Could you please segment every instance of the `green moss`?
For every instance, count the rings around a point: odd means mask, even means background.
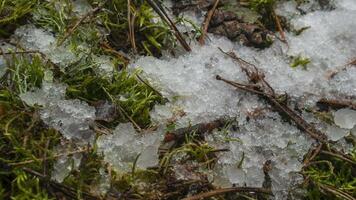
[[[162,50],[174,46],[176,43],[173,33],[167,25],[160,21],[159,17],[154,12],[152,8],[148,5],[146,1],[131,1],[130,11],[131,15],[131,23],[128,19],[128,11],[127,0],[114,0],[112,1],[107,1],[104,7],[106,11],[98,14],[101,18],[104,25],[110,34],[108,38],[112,46],[116,49],[128,51],[129,49],[135,51],[133,48],[133,43],[130,39],[134,40],[137,52],[142,54],[159,55]],[[135,33],[130,37],[129,28],[130,23]],[[98,5],[100,1],[91,0],[91,2],[94,7]]]
[[[301,68],[305,70],[307,69],[307,65],[312,61],[308,58],[307,58],[300,56],[296,56],[298,57],[292,57],[292,61],[291,61],[290,65],[292,68],[296,68],[296,67],[300,66],[303,67]]]
[[[356,184],[355,175],[356,169],[355,165],[348,162],[340,159],[333,156],[323,154],[319,154],[319,156],[304,170],[303,174],[308,177],[307,188],[308,192],[307,195],[307,199],[313,199],[311,200],[322,199],[348,199],[344,197],[346,196],[339,195],[343,193],[352,197],[356,197]],[[354,148],[351,158],[354,163],[356,160],[356,148]]]

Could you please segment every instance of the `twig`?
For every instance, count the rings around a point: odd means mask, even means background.
[[[271,191],[266,189],[253,187],[231,187],[233,188],[228,188],[218,189],[207,192],[192,196],[184,198],[183,200],[198,200],[215,196],[233,192],[246,192],[261,193],[266,194],[273,195]]]
[[[265,98],[267,101],[281,113],[287,115],[292,121],[296,123],[298,127],[307,133],[308,135],[317,140],[324,143],[327,141],[327,137],[310,124],[306,122],[306,121],[287,106],[283,104],[282,104],[275,99],[275,97],[268,94],[260,90],[255,88],[245,87],[242,84],[227,80],[217,75],[216,78],[218,80],[224,81],[224,82],[237,88],[246,91],[251,92]]]
[[[74,24],[72,28],[71,28],[67,31],[66,32],[62,39],[58,41],[57,45],[60,46],[61,46],[66,39],[71,35],[73,34],[73,33],[79,26],[81,24],[89,17],[91,17],[96,13],[102,9],[105,4],[107,0],[106,0],[100,5],[99,5],[93,9],[88,12],[84,15]]]
[[[175,35],[178,40],[184,48],[186,51],[190,52],[191,50],[190,46],[187,43],[180,32],[172,21],[167,14],[164,9],[160,4],[161,3],[156,3],[156,1],[152,0],[146,0],[148,3],[155,11],[161,18],[161,19],[167,23],[174,32]]]
[[[202,27],[202,31],[201,35],[199,39],[199,43],[202,45],[204,45],[205,41],[205,36],[207,33],[208,28],[212,17],[214,14],[217,7],[217,4],[218,6],[220,0],[215,0],[215,2],[211,10],[209,10],[207,14]]]
[[[349,194],[340,190],[336,188],[334,188],[330,186],[322,184],[318,184],[320,188],[337,196],[341,197],[346,200],[356,200],[356,199]]]
[[[123,60],[125,64],[128,64],[130,60],[130,58],[125,55],[124,54],[119,52],[111,47],[107,42],[103,42],[101,43],[100,44],[100,45],[103,49],[104,50],[115,55],[119,58]]]
[[[337,74],[341,71],[345,70],[347,67],[351,67],[352,66],[356,67],[356,58],[354,59],[353,60],[349,62],[344,65],[337,67],[335,68],[337,69],[329,70],[327,71],[325,75],[327,79],[331,79]]]
[[[317,148],[315,148],[309,155],[311,156],[307,156],[303,163],[304,166],[307,166],[320,152],[323,145],[324,144],[319,144]]]
[[[177,143],[184,141],[185,138],[187,134],[193,133],[194,134],[197,136],[202,136],[204,133],[213,131],[213,130],[217,128],[222,127],[226,124],[226,120],[222,119],[217,119],[217,120],[207,123],[196,124],[196,125],[184,128],[181,128],[174,131],[168,132],[166,134],[164,140],[164,142],[169,142],[174,140]]]
[[[152,90],[158,95],[163,98],[163,95],[158,91],[154,88],[148,83],[144,80],[137,74],[136,73],[136,77],[144,84]]]
[[[328,155],[333,156],[342,160],[350,163],[351,164],[356,166],[356,162],[344,156],[339,152],[334,153],[329,151],[321,150],[320,153]]]
[[[287,43],[287,41],[285,35],[285,34],[281,25],[280,20],[276,13],[275,13],[273,9],[272,14],[275,20],[276,24],[276,26],[280,34],[281,38],[283,42]]]
[[[218,75],[216,77],[217,80],[220,80],[241,90],[253,93],[258,95],[262,97],[267,100],[267,101],[272,107],[276,108],[279,113],[288,116],[290,120],[296,123],[297,127],[306,132],[310,136],[315,139],[323,143],[327,143],[327,136],[319,131],[312,125],[307,122],[300,116],[286,105],[281,103],[278,101],[273,89],[264,78],[264,74],[260,73],[255,65],[249,63],[239,58],[232,52],[227,53],[223,52],[227,55],[236,60],[241,64],[242,62],[246,64],[241,66],[246,73],[249,79],[249,81],[253,83],[253,85],[247,85],[227,80]],[[253,67],[254,71],[253,72],[250,68]],[[257,84],[260,83],[260,85]]]
[[[326,105],[336,109],[349,107],[350,108],[356,110],[356,101],[344,99],[330,99],[322,98],[324,99],[320,99],[317,103]]]

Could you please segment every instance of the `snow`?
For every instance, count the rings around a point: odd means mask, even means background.
[[[351,129],[356,125],[356,111],[351,109],[346,108],[344,109],[340,109],[336,111],[333,115],[334,116],[334,120],[335,124],[339,126],[340,128]]]
[[[215,183],[225,186],[230,184],[253,186],[262,186],[264,180],[263,165],[267,160],[272,160],[272,169],[270,173],[273,189],[278,198],[283,199],[289,190],[303,179],[297,172],[301,171],[303,157],[314,141],[292,125],[281,120],[277,113],[270,112],[265,103],[255,96],[238,91],[223,83],[214,79],[216,75],[242,83],[247,83],[245,74],[241,71],[240,66],[222,53],[218,48],[228,51],[232,50],[240,57],[254,64],[265,74],[265,78],[279,95],[287,92],[293,102],[297,102],[299,106],[314,107],[316,101],[325,97],[347,97],[354,98],[356,94],[356,69],[351,67],[340,72],[331,79],[326,76],[328,72],[355,59],[356,45],[356,13],[352,7],[344,6],[348,3],[355,5],[353,1],[345,0],[333,10],[328,9],[321,11],[312,4],[305,8],[309,13],[302,15],[297,15],[291,4],[283,6],[279,9],[287,9],[292,20],[292,26],[296,29],[310,27],[298,35],[286,32],[288,46],[276,40],[270,49],[259,50],[245,47],[223,38],[209,35],[210,41],[204,46],[192,44],[192,52],[183,54],[176,57],[167,57],[160,59],[149,57],[142,57],[130,64],[132,69],[142,68],[143,72],[142,76],[146,79],[170,101],[163,106],[158,104],[151,113],[154,122],[159,123],[165,122],[173,116],[176,110],[180,110],[186,114],[177,118],[176,127],[184,127],[188,125],[211,121],[221,117],[229,117],[238,119],[239,131],[230,131],[229,135],[234,139],[238,138],[241,142],[222,142],[213,138],[207,138],[211,145],[230,148],[230,152],[221,154],[219,158],[219,164],[215,169]],[[348,130],[339,129],[331,125],[326,132],[331,140],[338,141],[348,134]],[[291,57],[307,57],[311,62],[306,69],[290,67]],[[259,110],[267,110],[254,119],[246,120],[248,116]],[[351,129],[354,124],[345,119],[341,119],[342,123],[347,123],[347,128]],[[237,168],[236,164],[242,159],[242,153],[245,157],[241,168]]]
[[[160,142],[162,138],[160,132],[161,131],[156,132],[138,133],[136,131],[131,123],[122,123],[117,126],[113,132],[113,134],[100,136],[97,140],[98,151],[103,153],[105,161],[109,163],[116,169],[120,172],[128,172],[132,170],[133,164],[138,155],[137,167],[145,169],[145,168],[150,167],[156,166],[158,163],[158,149]]]
[[[38,88],[20,95],[20,98],[27,104],[31,106],[37,105],[42,106],[40,113],[41,119],[49,126],[61,132],[65,138],[73,140],[79,144],[84,145],[93,143],[95,135],[94,131],[90,129],[90,125],[95,121],[95,108],[88,105],[88,104],[77,99],[73,100],[65,100],[65,92],[66,86],[59,84],[47,82],[43,82],[42,88]]]
[[[354,0],[341,0],[333,3],[337,7],[333,10],[322,10],[312,1],[300,8],[309,13],[302,15],[298,12],[294,1],[288,1],[278,5],[277,13],[283,13],[291,22],[292,28],[296,30],[305,27],[310,27],[298,35],[286,31],[287,45],[276,40],[270,48],[259,50],[246,47],[223,38],[210,35],[206,45],[191,44],[192,52],[173,57],[167,54],[162,58],[142,57],[130,63],[130,69],[135,70],[140,67],[143,72],[142,76],[170,102],[163,105],[156,105],[151,113],[152,121],[161,128],[155,131],[137,132],[131,123],[120,123],[111,134],[98,136],[97,142],[98,152],[102,153],[105,160],[119,172],[130,172],[137,157],[137,167],[143,169],[158,165],[158,149],[163,136],[163,128],[169,120],[175,119],[177,128],[215,120],[223,117],[236,119],[238,130],[228,129],[227,134],[216,130],[205,138],[208,144],[216,148],[228,148],[229,152],[219,153],[217,164],[213,170],[209,172],[209,179],[219,186],[226,187],[233,185],[262,187],[265,180],[263,166],[265,162],[270,161],[272,166],[270,173],[273,191],[277,199],[285,199],[288,191],[303,180],[299,173],[303,167],[302,158],[315,141],[291,124],[286,122],[263,101],[255,95],[236,90],[230,86],[215,79],[216,75],[242,83],[247,83],[247,78],[240,65],[218,50],[233,51],[240,57],[254,64],[265,74],[265,78],[278,94],[288,93],[292,101],[291,106],[313,107],[318,99],[326,97],[356,97],[356,68],[348,67],[331,78],[326,76],[330,70],[334,70],[355,58],[356,46],[356,4]],[[81,145],[94,144],[95,133],[90,127],[96,119],[110,120],[111,105],[106,104],[100,111],[82,101],[65,99],[66,85],[53,83],[50,73],[41,87],[20,95],[20,98],[30,106],[40,105],[40,115],[45,124],[61,132],[65,138],[72,140]],[[25,49],[39,51],[54,63],[62,67],[74,62],[81,57],[71,52],[69,46],[56,46],[57,38],[50,32],[32,25],[26,25],[16,29],[16,39]],[[341,109],[333,113],[335,125],[317,126],[342,149],[350,149],[344,138],[350,133],[355,136],[356,111],[349,109]],[[79,158],[73,166],[73,157],[61,156],[55,164],[52,178],[59,182],[63,181],[73,168],[79,165]],[[101,75],[110,75],[115,66],[108,56],[93,56]],[[199,179],[198,175],[189,173],[186,166],[175,164],[177,179]],[[290,67],[291,59],[298,56],[310,59],[307,69]],[[102,183],[99,187],[100,194],[108,190],[107,174],[101,169]],[[89,8],[79,3],[75,8],[77,13],[85,13]],[[190,20],[201,21],[201,16],[193,16]],[[0,56],[0,76],[4,61]],[[315,122],[314,118],[309,115],[308,120]],[[84,43],[80,48],[86,48]]]
[[[66,46],[57,46],[57,40],[55,36],[50,32],[44,29],[38,28],[33,25],[25,25],[16,29],[15,33],[14,42],[17,43],[19,42],[24,49],[34,51],[39,51],[45,55],[54,63],[64,67],[69,64],[76,61],[79,58],[75,54],[70,51],[70,47]]]

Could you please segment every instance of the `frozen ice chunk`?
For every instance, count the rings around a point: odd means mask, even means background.
[[[78,100],[65,100],[65,94],[66,86],[59,84],[43,82],[42,88],[37,88],[32,91],[27,92],[20,95],[20,98],[30,106],[38,105],[42,106],[40,113],[41,119],[49,126],[56,129],[62,133],[65,138],[74,140],[80,144],[84,145],[93,143],[95,134],[93,130],[90,129],[90,126],[94,121],[96,117],[95,112],[95,108],[89,105],[85,102]]]
[[[98,72],[100,75],[107,76],[111,76],[113,71],[114,71],[115,66],[113,62],[109,56],[106,56],[103,55],[99,56],[93,56],[93,61],[98,67]]]
[[[53,63],[58,64],[63,67],[70,63],[74,62],[79,58],[75,54],[71,52],[70,48],[66,46],[57,46],[57,41],[53,34],[43,29],[35,27],[34,25],[25,25],[15,30],[15,42],[18,43],[18,42],[27,50],[38,51],[46,55]]]
[[[58,84],[46,82],[43,82],[41,88],[34,88],[33,90],[19,95],[22,101],[31,106],[37,105],[41,106],[45,106],[49,104],[49,102],[55,101],[59,99],[64,99],[65,97],[66,86],[62,84]]]
[[[68,145],[65,145],[57,147],[57,154],[60,155],[59,157],[54,164],[52,173],[51,174],[51,179],[56,181],[57,182],[62,183],[65,178],[69,175],[72,170],[77,169],[79,168],[82,158],[83,157],[81,153],[75,153],[72,155],[67,155],[68,151]]]
[[[77,15],[82,16],[91,11],[92,7],[91,6],[88,2],[87,0],[76,0],[71,2],[73,2],[73,10]]]
[[[90,125],[92,124],[95,119],[95,109],[86,103],[79,100],[62,100],[51,103],[47,108],[40,111],[41,119],[48,125],[60,131],[66,139],[71,139],[75,141],[80,144],[93,143],[95,134],[94,131],[90,129]]]
[[[351,109],[346,108],[344,109],[340,109],[333,114],[334,116],[334,120],[335,124],[339,126],[340,128],[351,129],[355,126],[356,122],[356,111]]]
[[[329,139],[333,141],[337,141],[341,139],[347,135],[348,135],[350,131],[346,129],[343,129],[338,127],[332,126],[328,126],[327,131],[326,129],[326,133]]]
[[[124,124],[119,124],[114,131],[112,135],[103,135],[98,138],[97,142],[98,150],[104,153],[105,161],[111,164],[119,171],[123,172],[127,172],[131,170],[133,163],[137,156],[139,156],[137,163],[138,167],[143,169],[154,166],[158,164],[158,149],[160,142],[161,138],[159,132],[147,133],[137,133],[131,123]]]

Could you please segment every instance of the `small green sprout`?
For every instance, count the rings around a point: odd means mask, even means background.
[[[307,69],[307,65],[312,61],[308,58],[307,58],[300,56],[296,56],[298,57],[292,57],[292,63],[291,61],[290,65],[292,68],[296,68],[296,67],[300,66],[305,70]]]

